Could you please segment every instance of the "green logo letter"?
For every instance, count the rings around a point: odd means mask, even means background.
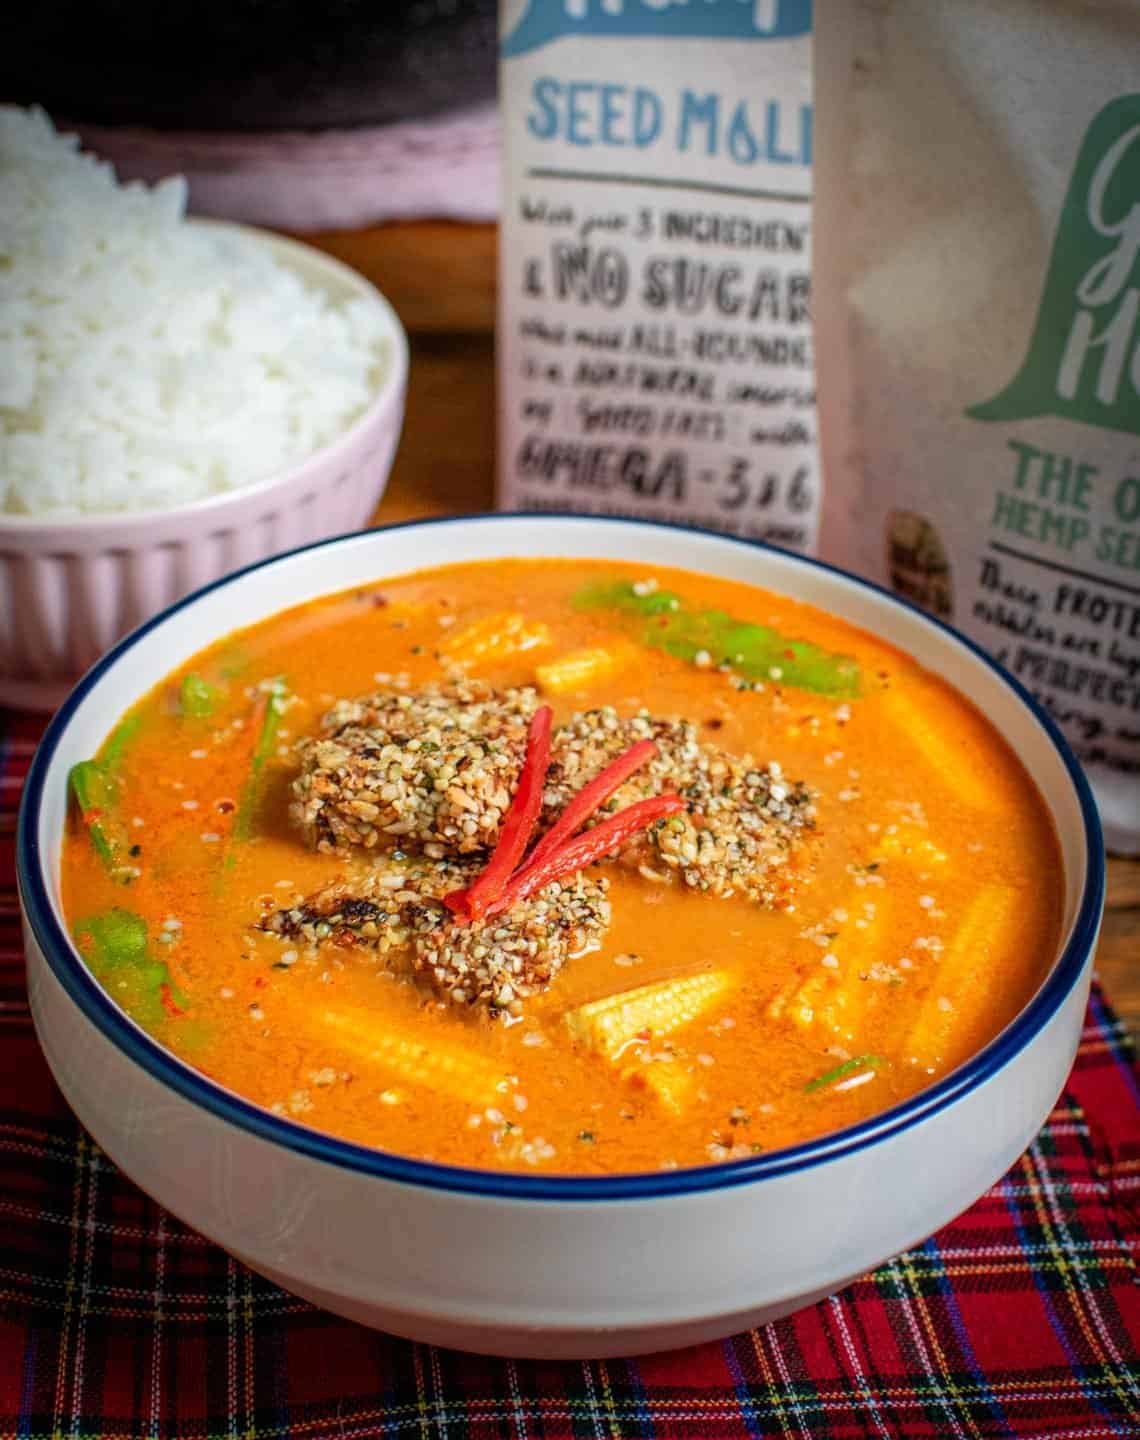
[[[1099,111],[1084,138],[1061,214],[1029,352],[1015,380],[995,397],[966,411],[974,419],[1006,421],[1051,414],[1107,428],[1140,434],[1140,94],[1119,97]]]

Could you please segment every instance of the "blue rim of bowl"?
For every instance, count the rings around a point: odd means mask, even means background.
[[[1054,1016],[1079,981],[1094,944],[1104,900],[1106,868],[1099,816],[1089,784],[1057,726],[1021,683],[967,637],[883,587],[824,562],[754,540],[699,531],[668,522],[620,517],[518,512],[416,520],[328,539],[249,565],[186,596],[134,630],[107,653],[81,679],[51,721],[34,756],[24,788],[17,827],[17,874],[26,920],[53,974],[82,1013],[123,1053],[161,1083],[213,1115],[263,1139],[319,1161],[390,1181],[493,1198],[563,1202],[668,1198],[756,1182],[821,1165],[872,1146],[915,1125],[964,1097],[1008,1064]],[[44,876],[38,837],[39,818],[46,777],[62,734],[82,700],[110,667],[145,635],[203,596],[258,570],[285,563],[299,554],[357,541],[364,535],[459,525],[506,525],[521,521],[539,523],[550,521],[675,531],[776,555],[795,564],[816,568],[886,598],[963,647],[1018,697],[1057,750],[1078,798],[1084,826],[1087,873],[1073,931],[1055,967],[1023,1011],[988,1045],[941,1081],[869,1120],[804,1143],[742,1159],[686,1169],[601,1176],[540,1176],[445,1165],[406,1157],[335,1138],[276,1115],[218,1085],[174,1056],[120,1011],[90,973],[55,915]]]

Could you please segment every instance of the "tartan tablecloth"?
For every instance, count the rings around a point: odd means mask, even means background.
[[[487,1360],[398,1341],[326,1315],[260,1279],[157,1207],[116,1171],[77,1124],[55,1089],[36,1045],[26,1000],[14,878],[14,822],[19,790],[41,723],[0,713],[0,1440],[232,1437],[451,1437],[614,1437],[887,1437],[1140,1437],[1140,1297],[1134,1253],[1140,1230],[1140,1087],[1128,1038],[1099,993],[1093,996],[1078,1061],[1064,1094],[1029,1152],[968,1213],[928,1241],[823,1303],[769,1327],[719,1343],[639,1360],[565,1364]]]

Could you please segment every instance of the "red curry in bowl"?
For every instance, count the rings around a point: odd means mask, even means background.
[[[751,586],[632,563],[522,560],[473,563],[411,574],[286,610],[203,651],[126,715],[100,754],[72,771],[73,812],[62,865],[66,913],[81,954],[113,999],[176,1054],[249,1100],[332,1134],[435,1162],[587,1174],[697,1165],[780,1147],[860,1121],[917,1091],[982,1047],[1022,1008],[1041,980],[1060,932],[1059,849],[1044,804],[1012,751],[967,700],[901,652],[834,616]]]

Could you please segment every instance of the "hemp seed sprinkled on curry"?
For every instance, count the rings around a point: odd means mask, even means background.
[[[921,1089],[986,1043],[1019,1011],[1043,977],[1060,929],[1059,852],[1042,800],[1006,743],[960,695],[900,652],[832,615],[744,585],[632,563],[545,560],[483,562],[419,572],[289,609],[202,652],[126,715],[97,755],[71,772],[72,814],[63,860],[64,907],[85,962],[122,1008],[187,1063],[272,1111],[354,1141],[440,1162],[570,1173],[628,1172],[740,1158],[854,1123]]]

